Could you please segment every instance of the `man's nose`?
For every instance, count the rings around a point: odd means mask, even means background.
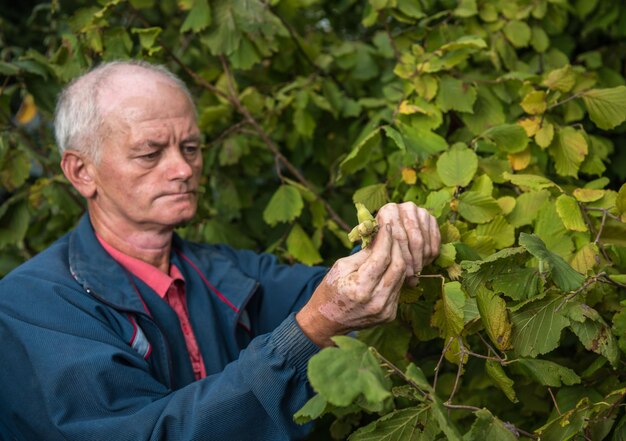
[[[183,154],[180,149],[176,147],[177,148],[172,148],[166,162],[167,172],[167,178],[173,180],[185,180],[190,178],[193,174],[193,169],[187,158]]]

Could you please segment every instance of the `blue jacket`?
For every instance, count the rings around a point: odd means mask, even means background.
[[[271,256],[219,246],[194,245],[175,236],[171,260],[184,274],[188,310],[207,371],[207,377],[196,382],[176,314],[152,290],[121,267],[99,244],[86,215],[75,229],[0,281],[0,339],[3,354],[0,366],[0,439],[33,440],[92,440],[96,441],[181,440],[253,441],[300,439],[308,429],[294,424],[291,417],[312,395],[306,379],[306,362],[319,350],[301,331],[294,318],[295,312],[305,303],[325,273],[325,268],[281,265]]]

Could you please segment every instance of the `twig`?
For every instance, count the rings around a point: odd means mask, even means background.
[[[571,300],[586,289],[591,285],[596,282],[600,279],[607,275],[605,272],[601,272],[588,278],[582,286],[576,290],[567,295],[563,301],[555,310],[557,313],[563,305]]]
[[[433,386],[433,390],[436,390],[438,379],[438,374],[444,359],[445,354],[449,348],[454,338],[450,338],[448,342],[445,346],[443,350],[436,366],[434,369],[435,375],[434,374]]]
[[[557,402],[550,387],[548,387],[548,390],[554,405],[557,412],[559,416],[562,416],[562,414],[560,410]]]
[[[468,405],[464,405],[452,404],[446,402],[442,404],[443,406],[449,409],[457,409],[475,411],[481,410],[481,408],[473,406]]]
[[[606,222],[607,216],[608,211],[604,211],[602,215],[602,220],[599,228],[598,229],[597,234],[593,243],[597,245],[599,241],[601,236]]]
[[[498,361],[502,364],[506,359],[506,357],[501,357],[498,353],[489,343],[482,335],[479,331],[477,334],[483,343],[490,351],[494,353],[497,360]]]
[[[406,382],[414,388],[426,398],[427,398],[431,395],[420,387],[420,386],[411,379],[400,369],[387,359],[379,352],[375,348],[371,347],[369,348],[374,354],[381,362],[385,366],[391,369],[395,373],[401,377]]]
[[[556,107],[574,99],[581,97],[582,93],[578,93],[562,100],[547,107],[546,111],[548,111]]]
[[[461,349],[459,354],[460,358],[454,383],[453,388],[447,401],[447,403],[451,403],[458,388],[459,383],[463,368],[463,361],[466,355],[467,355],[464,347],[459,336],[458,341]]]

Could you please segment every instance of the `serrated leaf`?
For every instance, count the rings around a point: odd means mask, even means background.
[[[516,396],[515,390],[513,389],[514,381],[509,378],[505,372],[503,368],[499,362],[492,360],[487,360],[485,365],[487,374],[502,391],[511,402],[515,403],[519,402]]]
[[[308,235],[297,222],[292,227],[287,239],[287,250],[289,254],[299,261],[307,265],[312,265],[321,263],[323,259],[320,255],[317,247]]]
[[[416,407],[403,409],[394,411],[358,430],[348,437],[349,441],[413,441],[432,439],[439,431],[436,424],[433,420],[426,406]]]
[[[149,28],[132,28],[131,32],[139,36],[140,44],[142,48],[147,51],[150,56],[161,49],[160,46],[155,47],[156,40],[162,31],[161,27],[151,27]]]
[[[458,211],[461,216],[467,220],[474,223],[484,223],[489,221],[495,217],[500,211],[500,207],[494,198],[474,191],[469,191],[459,195]]]
[[[493,238],[496,249],[500,249],[509,247],[513,245],[515,240],[515,230],[513,226],[507,222],[503,216],[497,215],[491,222],[478,225],[476,228],[478,235],[488,236]]]
[[[476,295],[476,299],[478,308],[482,322],[489,337],[494,344],[499,350],[504,351],[510,349],[510,341],[512,326],[509,320],[505,301],[495,293],[486,289],[479,289]]]
[[[493,141],[499,149],[507,153],[515,153],[523,151],[527,146],[529,142],[529,139],[524,128],[517,124],[502,124],[491,128],[484,132],[481,136]]]
[[[389,201],[386,185],[384,184],[373,184],[359,189],[353,194],[353,203],[362,203],[370,212],[374,212],[381,208],[385,204]]]
[[[546,75],[542,84],[550,89],[566,93],[570,91],[574,86],[576,82],[576,78],[574,73],[572,70],[571,65],[567,64],[566,66],[551,71]]]
[[[513,347],[516,353],[523,357],[535,357],[541,354],[545,354],[558,347],[562,330],[570,324],[570,320],[564,315],[563,311],[556,310],[563,300],[560,296],[550,296],[543,299],[537,300],[512,313],[511,320],[513,325],[512,336]]]
[[[324,349],[310,359],[307,373],[312,387],[330,403],[337,406],[347,406],[359,397],[374,405],[379,404],[391,396],[390,389],[390,384],[377,360],[365,344],[355,339],[344,336],[338,336],[333,339],[337,346]]]
[[[18,244],[25,238],[29,225],[30,217],[27,201],[20,201],[15,203],[5,202],[0,209],[0,249],[9,244]]]
[[[507,39],[517,48],[526,47],[530,43],[531,35],[531,29],[525,22],[517,20],[510,21],[504,26],[503,31]]]
[[[477,98],[473,108],[473,113],[461,112],[459,115],[472,134],[479,135],[489,128],[505,123],[507,119],[504,113],[501,101],[486,87],[480,87],[477,92]]]
[[[588,111],[590,119],[600,128],[606,130],[612,129],[626,120],[626,86],[618,86],[618,87],[603,89],[591,89],[583,93],[582,97]]]
[[[540,117],[536,116],[529,117],[523,118],[517,121],[517,124],[524,128],[527,136],[530,137],[534,136],[541,127],[542,122]]]
[[[540,209],[550,197],[550,193],[544,189],[537,191],[533,191],[521,194],[517,199],[515,206],[512,211],[507,217],[507,219],[515,228],[530,224],[535,220]]]
[[[582,213],[576,199],[568,195],[562,194],[556,200],[556,210],[563,223],[568,230],[584,232],[589,230],[583,219]]]
[[[327,402],[325,398],[320,394],[316,394],[300,409],[294,414],[294,421],[298,424],[304,424],[311,421],[316,419],[323,415],[327,407]]]
[[[528,376],[542,385],[552,387],[561,387],[562,384],[568,385],[579,384],[581,380],[575,371],[548,360],[520,358],[517,362]]]
[[[555,158],[555,167],[558,174],[562,176],[568,176],[577,177],[580,166],[588,153],[588,144],[581,132],[571,127],[565,127],[560,130],[556,139],[549,148],[549,152]]]
[[[619,350],[611,329],[605,322],[597,311],[585,304],[576,305],[581,311],[584,321],[572,320],[570,327],[580,340],[586,349],[602,355],[615,367],[619,358]]]
[[[540,115],[544,113],[547,109],[546,95],[544,91],[533,90],[526,95],[520,104],[526,113],[533,115]]]
[[[271,226],[275,226],[278,222],[290,222],[300,216],[304,205],[300,192],[292,186],[288,185],[281,185],[274,194],[270,200],[263,213],[263,218],[265,222]]]
[[[466,441],[515,441],[519,438],[505,426],[503,422],[496,417],[488,410],[484,408],[474,412],[477,418],[467,435]]]
[[[476,154],[462,143],[459,143],[452,146],[450,150],[441,154],[437,162],[437,171],[443,183],[447,186],[458,186],[465,187],[470,183],[475,174],[478,167],[478,160]]]
[[[443,76],[439,81],[439,87],[436,102],[443,112],[447,112],[451,110],[472,113],[474,104],[476,100],[477,94],[474,86],[463,81],[450,76]]]
[[[453,14],[458,17],[467,18],[476,15],[478,11],[476,3],[476,0],[460,0],[460,1],[456,9],[454,9]]]
[[[497,252],[482,260],[470,261],[465,261],[461,262],[461,266],[466,273],[463,279],[463,286],[470,295],[476,296],[480,288],[481,284],[491,281],[503,274],[505,274],[525,263],[528,258],[527,252],[520,246],[515,248],[508,248]]]
[[[371,328],[359,331],[358,338],[369,346],[376,348],[385,358],[393,363],[397,363],[405,359],[407,354],[412,334],[411,330],[399,321],[393,321],[393,322],[376,326]]]
[[[523,187],[534,190],[540,190],[552,187],[560,188],[553,182],[549,179],[543,176],[538,175],[524,174],[513,174],[506,172],[502,174],[503,178],[520,187]]]
[[[493,291],[500,292],[516,301],[522,301],[535,296],[537,294],[539,285],[539,274],[537,270],[533,268],[514,268],[509,271],[493,278],[492,283]]]
[[[466,300],[464,291],[462,291],[460,282],[447,282],[444,286],[442,297],[435,305],[435,310],[432,317],[432,325],[440,329],[441,335],[445,338],[459,336],[464,326],[464,318],[463,309]]]
[[[402,135],[407,151],[411,152],[423,161],[438,153],[448,149],[448,144],[444,138],[419,124],[411,125],[399,123],[398,126]]]
[[[445,243],[441,245],[439,256],[434,263],[442,268],[446,268],[451,266],[455,263],[456,255],[456,249],[453,244],[449,243]]]
[[[523,151],[518,153],[506,155],[509,161],[513,170],[516,171],[525,169],[529,166],[532,159],[532,156],[530,148],[527,148]]]
[[[380,128],[376,127],[376,128],[362,136],[355,143],[347,157],[343,159],[339,165],[341,174],[341,176],[346,176],[350,175],[366,166],[369,162],[370,155],[373,149],[379,145],[381,137],[380,136]]]
[[[563,258],[558,255],[553,253],[546,248],[545,244],[538,236],[524,233],[520,233],[519,240],[519,244],[528,250],[530,253],[541,261],[545,261],[549,264],[552,278],[557,286],[564,291],[572,291],[581,287],[585,277],[573,269]]]

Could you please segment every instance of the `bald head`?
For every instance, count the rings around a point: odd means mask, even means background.
[[[156,91],[158,86],[166,84],[179,90],[186,95],[193,108],[193,102],[186,86],[180,79],[163,66],[155,65],[142,61],[117,61],[102,64],[85,74],[73,80],[60,94],[55,113],[55,134],[58,147],[61,153],[67,150],[75,150],[86,154],[95,161],[99,161],[103,139],[107,132],[108,126],[107,121],[109,116],[124,112],[126,100],[131,99],[136,95],[148,96]]]

